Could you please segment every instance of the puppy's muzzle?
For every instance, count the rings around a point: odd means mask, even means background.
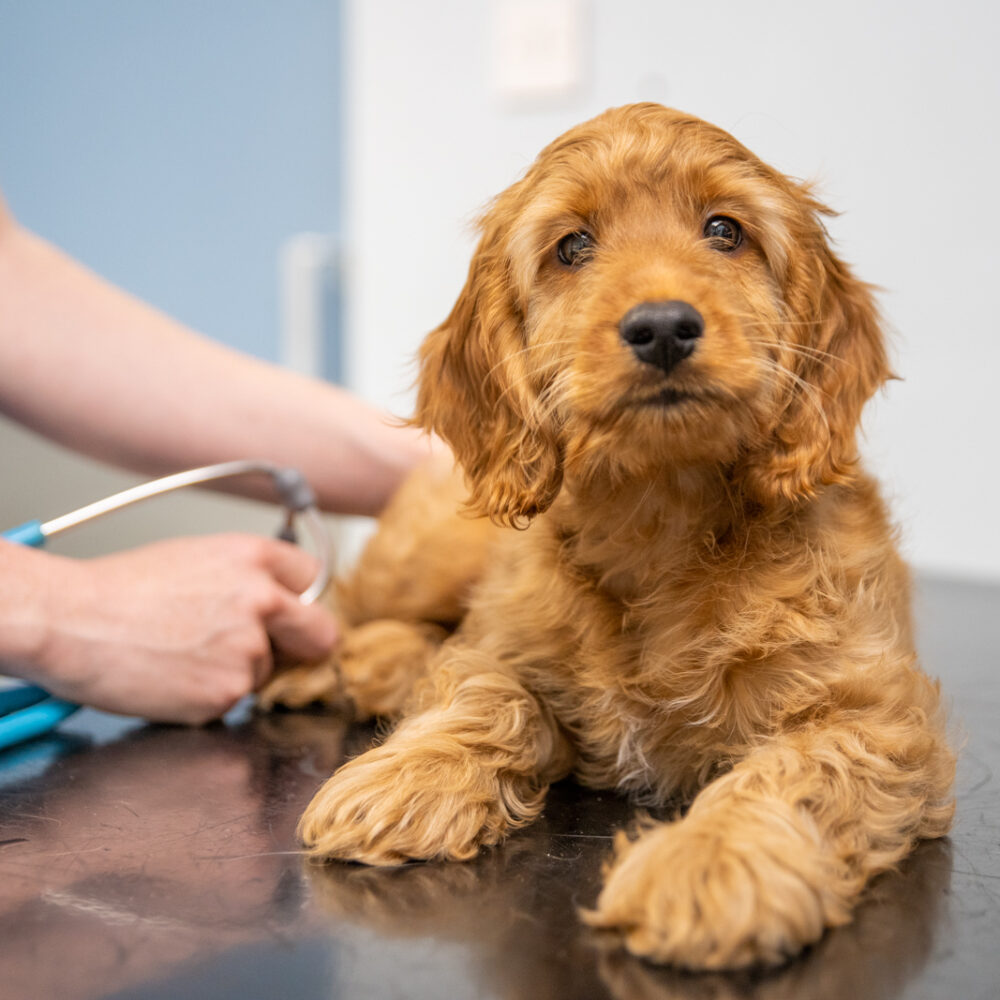
[[[645,363],[653,365],[668,373],[681,361],[691,355],[704,331],[704,320],[698,310],[686,302],[678,300],[640,303],[628,311],[621,321],[619,327],[621,337],[630,347],[637,358]]]

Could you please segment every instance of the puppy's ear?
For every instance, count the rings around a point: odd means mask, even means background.
[[[483,222],[483,233],[462,293],[447,320],[427,336],[421,348],[416,421],[448,442],[466,473],[472,492],[468,508],[503,525],[524,528],[532,517],[552,504],[562,480],[560,451],[554,429],[542,418],[526,349],[522,315],[513,286],[504,219],[512,217],[513,190],[508,192],[495,205]]]
[[[802,500],[814,495],[820,486],[849,481],[858,467],[857,432],[864,404],[891,375],[879,313],[869,286],[857,280],[820,237],[814,252],[794,255],[787,274],[785,299],[788,311],[788,349],[782,353],[781,364],[791,370],[781,387],[770,426],[763,428],[762,442],[748,454],[743,480],[750,496],[765,503]]]

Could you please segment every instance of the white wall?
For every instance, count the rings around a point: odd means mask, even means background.
[[[994,54],[1000,16],[985,0],[809,3],[718,0],[710,4],[645,0],[594,0],[585,6],[589,22],[588,71],[579,95],[552,106],[505,108],[490,91],[490,0],[351,0],[346,4],[347,228],[352,255],[348,286],[349,373],[356,389],[400,413],[410,410],[411,358],[423,333],[444,318],[461,286],[473,240],[468,225],[484,202],[516,178],[543,145],[566,127],[612,105],[645,99],[665,102],[718,123],[788,174],[819,179],[827,201],[845,213],[831,227],[844,255],[864,278],[884,287],[883,306],[896,335],[896,368],[905,378],[868,411],[869,462],[887,485],[903,528],[906,551],[921,571],[1000,579],[1000,535],[993,516],[1000,485],[995,402],[1000,353],[994,283],[1000,261],[1000,206],[994,177],[1000,157],[1000,64]]]
[[[119,0],[33,0],[29,4],[0,0],[0,190],[19,220],[107,278],[207,334],[265,358],[278,356],[278,251],[286,237],[303,230],[336,230],[339,225],[339,0],[173,0],[169,3],[124,3]],[[0,529],[34,517],[48,519],[140,480],[70,454],[0,418]],[[58,538],[52,548],[65,554],[89,556],[171,534],[217,530],[276,531],[281,519],[270,507],[188,492]]]

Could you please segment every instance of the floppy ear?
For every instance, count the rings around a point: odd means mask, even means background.
[[[461,295],[446,321],[427,336],[421,348],[416,423],[439,434],[451,447],[465,471],[472,493],[468,506],[473,511],[507,526],[524,527],[533,516],[549,507],[558,492],[562,477],[561,456],[554,429],[541,418],[525,343],[522,314],[513,288],[503,220],[512,214],[513,191],[508,191],[495,205],[483,222],[483,233]]]
[[[857,280],[820,237],[813,252],[793,255],[786,281],[790,347],[780,362],[795,374],[788,377],[776,405],[774,422],[764,430],[763,441],[748,454],[744,475],[748,493],[760,502],[797,501],[814,495],[820,486],[849,481],[856,471],[858,458],[856,434],[864,404],[891,375],[879,313],[869,286]]]

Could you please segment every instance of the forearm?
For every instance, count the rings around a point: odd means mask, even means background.
[[[303,470],[326,509],[355,513],[376,513],[410,468],[429,452],[431,445],[414,431],[391,427],[381,413],[339,388],[255,360],[204,338],[102,280],[48,244],[7,220],[0,232],[0,410],[58,442],[102,460],[151,475],[239,457],[262,457]]]

